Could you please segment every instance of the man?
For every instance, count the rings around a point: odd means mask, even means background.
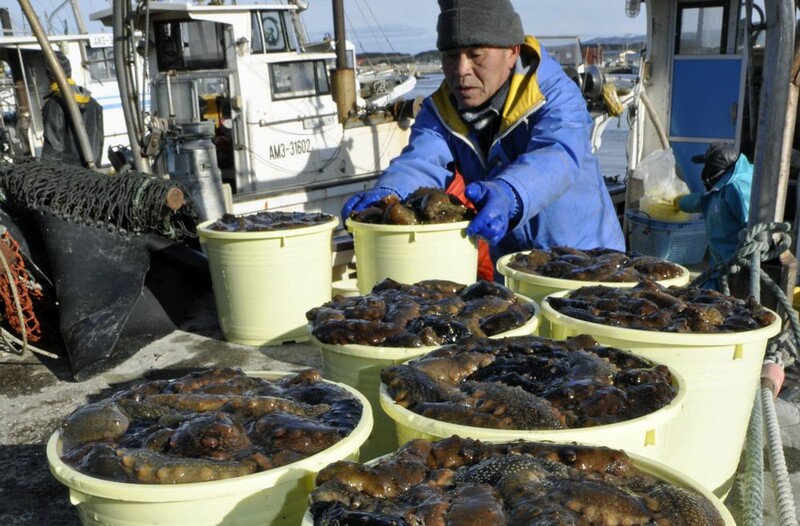
[[[441,10],[437,26],[437,48],[442,51],[442,66],[445,78],[441,87],[424,102],[412,128],[409,145],[389,165],[373,189],[357,194],[347,201],[341,214],[346,218],[392,193],[402,200],[419,187],[454,187],[459,173],[465,181],[465,195],[479,211],[466,233],[486,240],[491,246],[492,261],[509,252],[563,245],[579,248],[607,247],[624,251],[624,240],[618,220],[590,144],[592,122],[580,90],[532,36],[525,36],[519,16],[508,0],[439,0]]]
[[[50,93],[45,97],[46,101],[42,110],[44,142],[42,152],[42,158],[67,164],[82,166],[89,166],[82,155],[75,128],[71,120],[67,106],[59,87],[55,80],[55,75],[47,61],[44,68],[50,83]],[[71,66],[67,56],[56,50],[55,54],[67,79],[73,90],[89,140],[94,157],[94,165],[98,167],[101,159],[104,138],[103,119],[103,108],[84,87],[77,85],[71,77]]]
[[[705,163],[700,176],[706,191],[679,196],[674,201],[675,210],[693,213],[703,212],[708,240],[711,266],[726,261],[734,255],[738,246],[738,232],[747,226],[753,173],[753,166],[746,157],[738,152],[731,144],[715,143],[710,145],[705,153],[693,157],[692,162]]]

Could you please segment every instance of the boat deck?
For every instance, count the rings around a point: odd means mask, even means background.
[[[0,430],[0,524],[8,526],[55,524],[71,526],[80,524],[76,508],[70,504],[67,488],[56,481],[50,474],[45,453],[46,442],[62,418],[78,406],[101,399],[131,383],[145,379],[178,377],[190,371],[216,366],[240,367],[244,370],[296,370],[308,367],[321,367],[320,351],[306,342],[256,348],[225,342],[219,328],[211,295],[196,305],[197,314],[179,329],[135,352],[132,357],[107,371],[80,383],[72,381],[67,360],[53,360],[29,353],[22,355],[0,352],[0,417],[4,423]],[[788,401],[780,397],[776,403],[783,439],[783,444],[796,501],[800,496],[800,413],[798,406],[797,387],[800,376],[790,371],[786,390]],[[765,472],[764,525],[779,525],[771,488],[771,475]],[[739,497],[735,487],[726,502],[740,525]],[[140,346],[140,342],[126,341],[120,343],[133,351]]]

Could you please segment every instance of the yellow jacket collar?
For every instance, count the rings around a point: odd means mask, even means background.
[[[501,134],[510,127],[533,107],[542,103],[545,100],[538,83],[537,72],[541,56],[541,46],[534,36],[527,36],[521,47],[520,56],[522,60],[517,65],[512,73],[508,96],[503,108],[501,125],[498,133]],[[445,124],[458,134],[467,135],[468,127],[461,118],[456,107],[451,101],[451,90],[444,80],[441,85],[432,96],[434,104]]]
[[[75,101],[80,104],[88,103],[91,98],[90,94],[80,91],[76,89],[73,89],[74,97]],[[60,89],[57,83],[53,82],[50,86],[51,93],[61,97]],[[76,82],[71,78],[67,78],[67,82],[73,87],[77,87]]]

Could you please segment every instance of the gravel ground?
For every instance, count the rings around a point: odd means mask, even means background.
[[[75,507],[70,504],[67,488],[56,481],[49,471],[45,450],[46,442],[64,417],[77,407],[104,398],[136,381],[182,376],[190,371],[215,366],[239,367],[245,370],[296,370],[308,367],[321,367],[320,352],[310,345],[302,343],[259,348],[238,345],[224,342],[212,308],[203,315],[163,338],[143,347],[136,341],[122,342],[132,349],[132,357],[110,370],[82,382],[73,382],[67,361],[41,358],[29,353],[22,356],[0,351],[0,452],[0,524],[5,526],[54,525],[74,526],[80,523]],[[796,502],[800,485],[800,413],[794,396],[789,401],[780,399],[776,402],[783,440],[784,451]],[[772,492],[771,474],[765,470],[764,526],[780,525]],[[740,479],[726,502],[740,525],[747,523],[741,519],[739,508]]]

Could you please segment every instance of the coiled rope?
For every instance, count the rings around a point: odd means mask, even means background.
[[[781,526],[798,526],[793,495],[788,476],[772,390],[759,388],[751,416],[745,452],[745,468],[742,510],[745,525],[760,526],[763,522],[763,435],[766,431],[770,467]],[[729,277],[747,269],[750,274],[750,293],[757,301],[761,295],[760,285],[764,283],[774,295],[788,318],[793,339],[783,333],[770,340],[774,353],[779,345],[797,361],[800,344],[800,324],[797,313],[781,288],[761,268],[761,262],[775,259],[791,246],[791,225],[786,222],[759,223],[738,233],[739,244],[735,254],[728,260],[714,265],[692,281],[692,285],[698,285],[718,274],[721,292],[730,295]],[[776,234],[778,239],[771,243]]]
[[[783,337],[776,339],[771,343],[779,343],[796,360],[800,357],[797,352],[800,347],[800,320],[790,301],[784,292],[760,266],[760,262],[775,259],[791,246],[791,225],[786,222],[760,223],[750,228],[742,229],[738,235],[739,243],[736,253],[729,260],[721,262],[709,268],[693,280],[691,284],[696,286],[719,274],[720,288],[722,293],[730,295],[729,277],[739,273],[746,269],[750,271],[750,293],[755,299],[760,299],[760,284],[765,285],[774,295],[786,314],[794,338]],[[779,235],[773,246],[770,242],[774,233]]]

